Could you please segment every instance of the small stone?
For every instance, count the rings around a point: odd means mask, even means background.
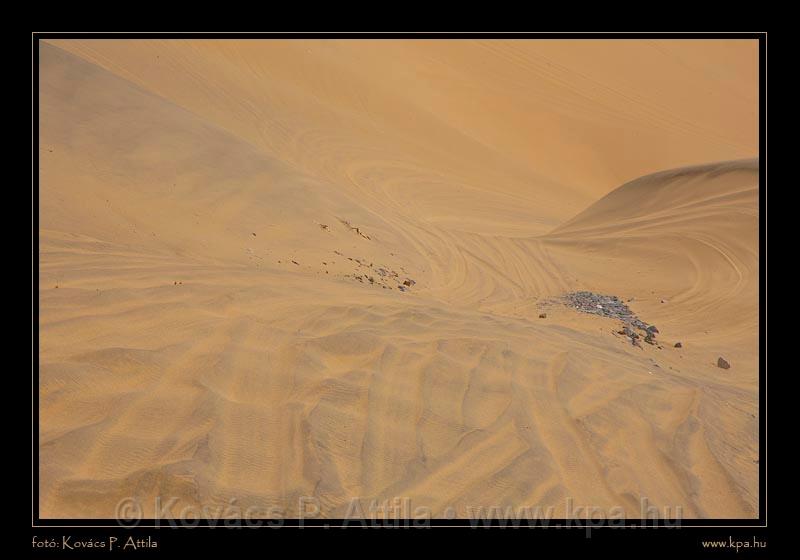
[[[663,299],[660,300],[662,304],[668,303],[667,302],[667,301]]]
[[[252,232],[252,236],[256,237],[256,233],[254,232]]]
[[[655,334],[659,333],[659,330],[654,325],[650,325],[645,329],[649,332]]]
[[[538,317],[542,319],[547,318],[547,314],[545,313],[540,313]]]
[[[409,287],[413,286],[416,282],[415,281],[410,279],[406,279],[402,284],[408,287]]]
[[[402,285],[398,285],[398,289],[401,291],[406,292],[408,288],[406,286]]]
[[[720,357],[719,357],[717,362],[717,366],[720,368],[725,369],[730,369],[731,366],[729,362],[727,362],[724,358]]]
[[[623,330],[626,335],[633,339],[638,339],[640,335],[628,327],[625,327]]]
[[[682,343],[680,342],[676,342],[674,345],[675,348],[682,348]]]
[[[653,345],[655,344],[654,340],[651,334],[649,333],[645,336],[644,341],[647,343]]]

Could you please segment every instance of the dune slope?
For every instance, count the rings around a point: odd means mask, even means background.
[[[758,165],[754,138],[754,89],[738,85],[726,55],[704,50],[718,71],[700,85],[704,62],[666,44],[645,45],[666,70],[706,91],[699,109],[657,76],[628,87],[652,59],[630,55],[629,70],[584,68],[584,46],[503,42],[379,43],[370,49],[350,42],[149,42],[66,41],[40,45],[40,266],[40,513],[43,518],[114,517],[120,500],[135,496],[151,518],[160,499],[175,498],[172,509],[228,506],[296,517],[301,497],[312,497],[324,517],[342,517],[355,497],[380,501],[403,497],[437,515],[473,516],[477,508],[538,506],[557,516],[585,516],[587,505],[640,518],[643,500],[663,513],[695,517],[752,517],[758,514]],[[555,298],[581,288],[621,296],[642,318],[659,326],[663,348],[635,348],[615,334],[618,323],[563,307]],[[747,66],[750,48],[735,43],[732,58]],[[492,100],[500,117],[472,110]],[[729,371],[715,367],[720,354],[733,364]],[[522,134],[520,119],[544,134]],[[377,70],[388,58],[395,62],[393,73]]]

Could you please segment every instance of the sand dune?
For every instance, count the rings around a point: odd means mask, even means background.
[[[42,517],[113,517],[121,498],[138,497],[151,517],[157,496],[178,498],[174,508],[236,505],[297,515],[300,496],[314,497],[324,517],[342,517],[353,497],[382,500],[404,497],[438,515],[468,516],[475,507],[552,507],[556,516],[570,515],[568,505],[619,508],[638,518],[643,497],[660,510],[681,507],[683,517],[755,517],[758,513],[758,160],[757,127],[756,45],[748,42],[698,42],[400,41],[53,41],[40,47],[40,513]],[[555,298],[575,289],[617,294],[641,317],[658,325],[663,348],[636,348],[615,333],[620,324],[559,305]],[[728,371],[715,366],[718,355],[733,363]]]

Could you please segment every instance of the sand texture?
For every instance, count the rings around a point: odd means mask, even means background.
[[[759,201],[757,43],[742,41],[69,41],[41,43],[39,153],[40,516],[44,518],[113,518],[120,500],[135,496],[152,518],[156,496],[176,498],[176,508],[226,505],[275,509],[296,517],[300,496],[313,497],[324,517],[342,517],[352,497],[378,501],[402,497],[440,517],[450,508],[461,518],[477,507],[551,507],[555,516],[571,515],[568,504],[620,509],[638,519],[643,498],[659,509],[680,507],[685,518],[750,518],[758,516]],[[621,322],[577,311],[558,299],[577,289],[619,296],[643,320],[658,327],[658,345],[635,346],[618,332]]]

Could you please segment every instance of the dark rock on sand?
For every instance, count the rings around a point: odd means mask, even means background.
[[[676,342],[674,345],[675,348],[682,348],[682,343],[680,342]]]
[[[625,303],[617,296],[598,294],[587,291],[578,291],[565,294],[563,298],[567,305],[579,311],[608,318],[620,319],[623,323],[623,328],[616,332],[631,339],[634,345],[639,346],[636,340],[641,337],[636,331],[641,331],[644,337],[644,341],[655,346],[655,337],[660,331],[653,325],[649,325],[637,317]],[[629,301],[634,300],[630,297]]]
[[[623,334],[633,339],[635,339],[639,338],[639,334],[637,333],[632,329],[628,326],[626,325],[619,334]]]
[[[730,369],[731,366],[729,362],[727,362],[724,358],[720,357],[719,357],[717,362],[717,366],[720,368],[725,369]]]

